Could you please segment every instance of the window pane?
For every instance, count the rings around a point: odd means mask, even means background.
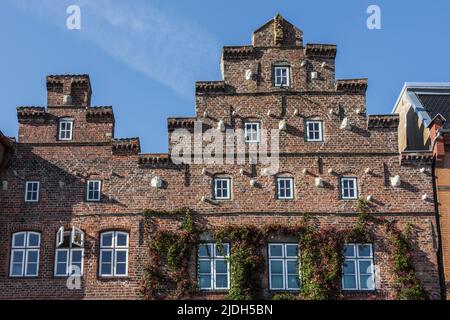
[[[228,256],[229,254],[229,246],[226,244],[222,244],[224,245],[217,245],[215,246],[216,250],[215,255],[220,257],[221,256]]]
[[[227,273],[228,269],[228,266],[226,261],[221,260],[217,260],[216,263],[216,270],[215,268],[216,273]]]
[[[297,257],[298,255],[298,245],[286,245],[286,256],[291,257]]]
[[[271,289],[282,289],[284,288],[283,283],[283,276],[279,275],[272,275],[271,278]]]
[[[37,263],[38,261],[38,251],[34,250],[30,251],[27,252],[27,262],[30,263]]]
[[[290,274],[298,274],[297,267],[297,262],[295,261],[289,261],[285,262],[287,263],[287,273]]]
[[[127,257],[127,251],[121,251],[117,250],[116,253],[116,259],[117,263],[126,263]]]
[[[37,274],[37,267],[38,267],[37,263],[28,263],[27,266],[26,275],[29,276],[36,276]]]
[[[60,276],[64,276],[67,275],[67,264],[62,262],[58,262],[56,268],[56,275]]]
[[[228,276],[226,275],[217,275],[216,278],[216,288],[220,289],[221,288],[227,288],[228,286]]]
[[[28,247],[39,247],[40,243],[40,236],[38,234],[30,233],[29,232],[28,239]]]
[[[22,274],[23,263],[24,257],[24,251],[13,251],[12,254],[12,266],[11,275],[14,276],[21,276]]]
[[[271,273],[274,274],[284,274],[283,269],[283,265],[282,261],[271,261]]]
[[[290,289],[299,289],[299,280],[298,276],[294,275],[289,275],[287,281],[287,288]]]
[[[346,260],[343,265],[343,270],[344,274],[355,274],[356,272],[356,265],[354,260]]]
[[[116,266],[116,275],[126,275],[127,271],[126,268],[126,264],[124,263],[117,263]]]
[[[272,257],[282,257],[283,255],[283,247],[280,243],[280,245],[275,245],[273,244],[269,246],[269,255]]]
[[[212,245],[210,244],[200,244],[199,247],[199,257],[211,257],[211,253],[212,251],[211,249]]]
[[[358,256],[361,257],[371,257],[371,246],[369,245],[358,245]]]
[[[360,283],[361,289],[366,290],[370,290],[374,289],[374,285],[373,276],[371,275],[361,275],[360,278]]]
[[[102,250],[101,253],[101,262],[102,260],[101,267],[101,274],[104,275],[112,275],[112,251],[108,251]]]
[[[199,278],[199,285],[201,289],[210,289],[211,287],[211,276],[209,275],[200,275]]]
[[[211,274],[211,261],[209,260],[200,260],[199,263],[199,273]]]
[[[360,274],[371,274],[373,273],[372,266],[372,262],[370,261],[359,261],[359,270]]]
[[[105,233],[101,235],[102,239],[101,243],[103,247],[112,247],[113,242],[113,233]]]
[[[344,275],[343,280],[343,285],[344,289],[357,289],[356,284],[356,276]]]
[[[344,256],[347,257],[354,257],[355,255],[355,249],[354,245],[345,245],[344,248]]]
[[[25,245],[25,233],[17,233],[19,234],[14,234],[13,239],[13,247],[24,247]]]
[[[117,233],[117,246],[120,246],[124,247],[128,246],[128,234],[122,233]]]

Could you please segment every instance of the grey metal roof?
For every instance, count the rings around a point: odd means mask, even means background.
[[[444,125],[444,129],[450,129],[450,94],[430,93],[425,94],[417,93],[418,98],[426,111],[429,115],[431,119],[435,118],[439,113],[447,120]]]

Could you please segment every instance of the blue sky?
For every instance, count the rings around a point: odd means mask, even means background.
[[[0,94],[0,130],[10,136],[17,136],[17,121],[15,107],[25,105],[46,105],[45,78],[46,74],[90,73],[93,90],[93,105],[113,105],[116,116],[116,137],[140,137],[143,152],[166,152],[167,144],[166,117],[171,116],[194,116],[194,81],[199,80],[220,80],[220,53],[222,46],[250,44],[252,32],[279,12],[288,20],[303,30],[305,43],[333,43],[338,45],[336,79],[369,77],[368,110],[370,114],[390,112],[405,81],[450,81],[450,40],[450,0],[419,1],[344,0],[340,1],[260,0],[221,1],[211,0],[172,1],[118,0],[2,0],[0,14],[0,32],[2,43],[0,54]],[[82,30],[68,30],[66,26],[66,8],[72,4],[80,5],[82,14]],[[381,7],[382,30],[368,30],[366,26],[367,7],[373,3]]]

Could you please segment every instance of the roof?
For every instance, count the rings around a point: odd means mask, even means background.
[[[397,113],[397,108],[404,97],[405,97],[424,124],[427,128],[432,123],[432,119],[434,119],[439,115],[445,119],[450,119],[450,82],[428,82],[430,83],[423,82],[417,83],[409,82],[404,84],[403,88],[392,111],[393,113]],[[444,128],[450,129],[450,121],[444,125]]]

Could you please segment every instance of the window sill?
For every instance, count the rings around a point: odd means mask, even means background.
[[[111,281],[119,281],[128,280],[132,277],[128,276],[99,276],[96,278],[100,281],[108,282]]]

